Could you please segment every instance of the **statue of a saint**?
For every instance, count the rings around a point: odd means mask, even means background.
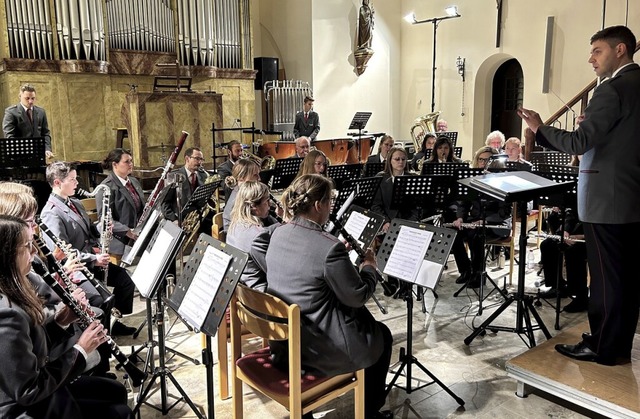
[[[374,24],[374,11],[370,4],[370,0],[363,0],[359,13],[357,45],[357,50],[365,50],[371,48],[372,36],[372,32]]]

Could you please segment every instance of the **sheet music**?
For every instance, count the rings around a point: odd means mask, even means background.
[[[348,219],[344,225],[345,230],[353,237],[354,237],[358,242],[370,219],[370,218],[363,214],[356,211],[352,211]]]
[[[153,210],[150,214],[141,232],[138,237],[138,239],[134,242],[133,247],[128,247],[125,251],[121,261],[126,264],[131,265],[136,256],[140,253],[140,249],[143,244],[146,240],[149,234],[151,234],[160,214],[158,210]]]
[[[171,249],[171,245],[173,238],[171,234],[164,229],[160,229],[152,248],[145,250],[133,274],[132,279],[142,296],[148,297],[158,276],[158,270],[163,265],[158,262],[166,259],[167,251]]]
[[[437,263],[424,259],[415,282],[417,284],[431,289],[435,288],[443,266]]]
[[[410,282],[416,282],[416,278],[421,267],[429,244],[433,236],[433,232],[406,226],[401,226],[395,243],[388,260],[384,269],[384,273],[401,279]]]
[[[507,192],[507,193],[520,191],[524,190],[533,189],[540,187],[540,185],[522,178],[518,176],[512,175],[513,176],[490,177],[476,180],[501,191]]]
[[[179,307],[178,312],[193,327],[200,330],[213,303],[214,298],[227,270],[232,258],[232,256],[212,246],[208,246],[206,250],[190,285]]]

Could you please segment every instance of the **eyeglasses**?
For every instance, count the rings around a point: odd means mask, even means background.
[[[489,161],[491,159],[489,158],[478,158],[478,162],[483,162],[485,163]]]
[[[205,160],[204,157],[189,157],[198,161],[203,161]]]

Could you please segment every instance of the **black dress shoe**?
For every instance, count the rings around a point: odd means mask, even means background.
[[[458,284],[463,284],[467,282],[470,278],[472,274],[472,270],[468,270],[463,272],[462,273],[456,280],[455,283]]]
[[[384,411],[375,412],[373,415],[367,416],[367,419],[392,419],[394,415],[392,411],[388,410],[382,410]]]
[[[480,282],[482,275],[483,274],[478,272],[473,274],[470,279],[467,283],[467,287],[470,288],[479,288],[480,286]],[[485,281],[483,284],[487,283]]]
[[[116,321],[111,328],[111,335],[114,336],[129,336],[136,332],[137,329],[134,327],[130,327],[125,325],[119,321]]]
[[[555,346],[556,351],[566,356],[577,360],[594,362],[598,361],[598,354],[589,348],[584,340],[575,345],[559,344]]]
[[[575,313],[587,311],[588,307],[588,300],[574,299],[568,304],[563,308],[563,311],[569,313]]]

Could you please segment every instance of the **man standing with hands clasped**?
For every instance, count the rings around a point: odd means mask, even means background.
[[[635,247],[628,244],[635,242],[640,234],[640,158],[640,67],[632,61],[637,39],[626,26],[614,26],[601,30],[592,36],[589,61],[598,77],[607,78],[596,89],[585,111],[583,120],[575,131],[571,132],[544,125],[536,112],[523,108],[518,110],[518,114],[535,134],[537,144],[575,155],[583,155],[579,168],[578,195],[578,216],[583,222],[591,279],[588,311],[591,333],[582,333],[583,340],[575,345],[563,344],[556,345],[556,350],[564,355],[578,360],[593,361],[606,365],[629,361],[640,309],[640,285],[636,265],[637,256]]]
[[[53,158],[51,139],[46,114],[43,108],[35,106],[36,96],[36,89],[31,85],[25,84],[20,87],[20,93],[19,95],[20,103],[6,108],[3,120],[3,130],[5,138],[14,138],[43,137],[45,142],[45,154],[47,158]]]
[[[320,130],[319,117],[318,113],[312,110],[314,99],[308,96],[304,98],[303,111],[297,113],[295,119],[294,132],[295,138],[304,137],[308,137],[311,143],[315,140]]]

